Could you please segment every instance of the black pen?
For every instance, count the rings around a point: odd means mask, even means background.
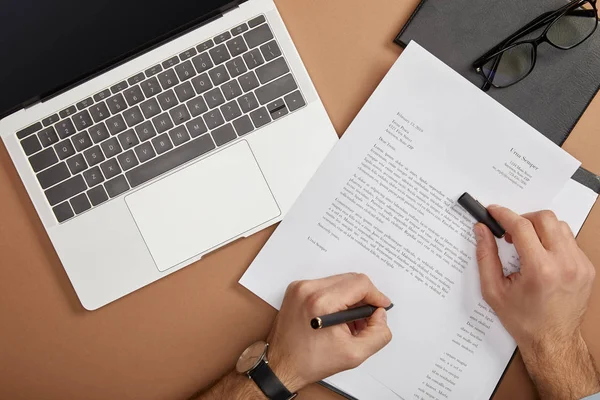
[[[371,317],[379,307],[368,305],[363,306],[338,312],[332,314],[316,317],[311,320],[310,324],[313,329],[320,329],[364,319]],[[384,310],[389,311],[394,305],[393,303]]]
[[[471,215],[479,222],[485,224],[497,238],[503,238],[505,235],[505,230],[491,215],[486,208],[468,193],[465,193],[458,199],[458,203]]]

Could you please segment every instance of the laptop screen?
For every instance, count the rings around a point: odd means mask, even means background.
[[[180,31],[198,23],[233,0],[107,0],[93,1],[71,0],[4,0],[0,12],[0,118],[17,109],[24,103],[37,96],[45,96],[59,88],[63,88],[137,51],[163,40],[175,31]]]

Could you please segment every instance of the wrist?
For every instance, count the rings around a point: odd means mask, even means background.
[[[271,347],[269,350],[267,355],[268,363],[273,372],[287,389],[292,393],[296,393],[312,382],[306,382],[301,376],[300,371],[297,371],[292,362],[281,354],[276,348]]]

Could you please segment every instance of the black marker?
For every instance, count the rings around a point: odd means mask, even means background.
[[[458,203],[471,215],[479,222],[485,224],[497,238],[503,238],[506,233],[504,229],[491,215],[485,207],[470,195],[465,193],[458,199]]]
[[[367,305],[352,309],[350,309],[319,317],[313,318],[310,323],[313,329],[320,329],[364,319],[371,317],[378,307]],[[394,305],[393,303],[384,310],[389,311]]]

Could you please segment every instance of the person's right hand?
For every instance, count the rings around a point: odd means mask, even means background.
[[[577,244],[571,230],[567,224],[558,220],[552,211],[543,211],[520,216],[506,208],[491,205],[488,210],[497,221],[506,229],[508,241],[514,244],[520,257],[521,270],[507,277],[504,276],[495,239],[489,229],[483,224],[475,225],[475,234],[478,242],[477,251],[482,291],[485,300],[494,310],[505,327],[517,342],[526,365],[544,398],[580,398],[599,390],[598,376],[586,345],[582,338],[580,329],[584,314],[587,309],[596,269]],[[559,390],[568,386],[578,388],[567,396]]]

